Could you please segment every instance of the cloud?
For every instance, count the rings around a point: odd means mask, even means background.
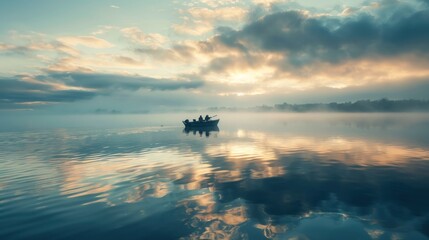
[[[8,44],[2,43],[0,43],[0,51],[3,51],[8,50],[12,48],[14,47]]]
[[[218,28],[219,34],[203,43],[209,47],[222,45],[231,50],[229,54],[217,55],[207,52],[208,63],[201,67],[200,75],[206,79],[222,79],[231,83],[236,82],[237,77],[241,78],[247,75],[251,82],[268,92],[295,89],[305,89],[321,87],[344,88],[384,82],[411,81],[429,77],[427,66],[429,62],[429,32],[424,29],[429,29],[429,8],[416,8],[412,5],[399,2],[384,2],[375,7],[367,8],[363,7],[347,16],[335,15],[312,15],[304,11],[294,10],[275,12],[249,23],[239,30],[235,30],[231,28]],[[255,83],[250,77],[257,75],[249,74],[256,71],[264,72]],[[272,72],[265,72],[271,68]]]
[[[91,33],[93,35],[99,35],[104,34],[115,29],[117,29],[117,27],[108,25],[102,25],[104,26],[100,26],[99,29]]]
[[[177,33],[187,35],[192,35],[197,36],[202,35],[209,32],[213,30],[213,26],[211,23],[197,20],[186,20],[186,21],[180,24],[174,24],[172,25],[172,29]]]
[[[72,89],[58,89],[58,84],[52,84],[35,81],[30,81],[24,76],[18,76],[13,78],[0,78],[0,108],[5,109],[14,109],[27,108],[31,105],[42,105],[47,103],[70,102],[78,100],[90,99],[96,95],[95,91],[88,91],[83,89],[79,90],[71,88]]]
[[[241,24],[243,20],[244,20],[248,13],[248,9],[237,5],[236,1],[220,2],[216,3],[216,7],[213,7],[214,4],[210,3],[206,3],[209,7],[194,6],[183,10],[180,10],[179,13],[182,19],[182,23],[172,25],[172,29],[177,33],[181,34],[199,36],[208,33],[215,29],[215,25],[221,24],[225,25],[234,25]]]
[[[243,20],[247,13],[247,10],[240,7],[232,6],[229,7],[217,8],[214,9],[197,7],[190,8],[185,11],[188,14],[193,18],[212,22],[215,21],[238,21]]]
[[[255,4],[260,5],[262,5],[266,7],[272,6],[273,4],[282,3],[288,2],[288,0],[255,0],[251,1]]]
[[[162,91],[199,88],[204,84],[200,81],[181,80],[161,79],[147,77],[110,74],[86,73],[53,73],[36,77],[40,80],[47,80],[52,79],[61,81],[70,86],[80,87],[97,90],[98,91],[121,90],[133,90],[135,91],[141,89],[157,90]]]
[[[142,63],[130,57],[124,56],[117,56],[113,58],[119,63],[127,65],[141,65]]]
[[[96,36],[64,36],[66,37],[61,37],[57,39],[60,42],[66,45],[73,46],[77,46],[79,45],[91,48],[109,48],[114,46],[114,45],[107,41],[103,39],[95,37]]]
[[[109,95],[113,94],[117,91],[136,91],[140,89],[144,89],[154,91],[173,91],[183,89],[191,89],[200,88],[204,83],[197,80],[189,80],[183,79],[179,80],[161,79],[137,76],[131,76],[108,74],[86,73],[57,73],[53,72],[44,75],[30,76],[18,76],[11,78],[0,78],[0,108],[6,108],[11,109],[31,105],[37,106],[49,103],[71,102],[81,100],[87,100],[99,95]]]
[[[67,55],[74,56],[80,55],[80,52],[71,45],[65,43],[57,40],[53,40],[48,37],[44,35],[38,34],[31,34],[29,35],[25,35],[16,37],[15,42],[12,44],[0,43],[0,53],[5,52],[3,53],[22,55],[28,55],[40,51],[58,52],[58,53]]]
[[[119,9],[120,7],[116,5],[110,5],[110,7],[115,9]]]
[[[298,11],[289,11],[272,14],[248,25],[240,31],[231,31],[218,37],[219,41],[232,48],[239,48],[245,51],[264,51],[284,54],[291,65],[298,66],[317,61],[331,62],[335,63],[344,60],[365,57],[371,57],[375,55],[390,56],[405,53],[412,53],[417,54],[429,52],[429,46],[425,43],[429,42],[429,32],[424,30],[429,28],[429,10],[425,9],[414,12],[410,15],[406,14],[402,15],[400,10],[397,11],[396,20],[387,19],[383,22],[373,16],[365,14],[354,17],[341,19],[322,17],[310,17]]]
[[[166,37],[160,34],[155,33],[151,33],[147,34],[137,27],[130,27],[126,28],[120,29],[124,36],[134,42],[144,46],[154,48],[159,47],[165,44],[168,40]]]
[[[234,5],[240,2],[238,1],[240,0],[198,0],[198,2],[202,3],[210,7],[215,8],[223,6]]]
[[[69,36],[57,37],[31,34],[0,44],[0,54],[6,58],[10,55],[17,58],[27,57],[46,74],[35,73],[34,66],[24,68],[35,76],[52,81],[63,82],[72,86],[85,86],[98,83],[101,88],[93,88],[98,94],[109,94],[117,90],[147,89],[148,91],[168,89],[195,89],[194,93],[200,91],[211,94],[211,102],[223,102],[229,96],[263,95],[260,100],[300,95],[304,91],[313,95],[319,90],[334,89],[345,93],[354,91],[355,87],[369,88],[376,85],[379,91],[380,85],[402,83],[410,85],[422,79],[429,79],[429,44],[429,8],[425,1],[414,2],[382,1],[367,5],[338,8],[329,12],[313,11],[301,8],[293,2],[275,1],[259,1],[253,10],[240,1],[195,1],[179,12],[183,22],[172,26],[174,31],[194,37],[176,36],[171,38],[159,33],[146,32],[137,27],[118,28],[111,26],[102,26],[94,34],[102,34],[109,30],[107,37],[113,36],[126,38],[128,46],[123,49],[98,36]],[[184,73],[191,75],[199,81],[185,81]],[[85,51],[82,47],[102,49],[95,52]],[[153,80],[139,75],[157,76]],[[84,79],[90,79],[87,84]]]

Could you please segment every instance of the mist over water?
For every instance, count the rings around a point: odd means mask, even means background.
[[[181,120],[198,117],[198,114],[175,114],[51,116],[37,116],[30,118],[2,116],[0,122],[0,239],[289,239],[429,239],[429,114],[288,114],[220,113],[219,131],[183,131]]]

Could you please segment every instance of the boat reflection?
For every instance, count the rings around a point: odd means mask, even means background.
[[[183,131],[187,136],[190,132],[191,133],[196,136],[197,132],[201,138],[204,134],[205,137],[210,137],[212,133],[216,133],[215,134],[214,136],[216,137],[218,132],[220,131],[219,127],[215,126],[210,126],[206,127],[185,127],[183,130]]]

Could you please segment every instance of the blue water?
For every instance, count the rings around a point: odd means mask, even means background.
[[[0,239],[381,239],[429,239],[429,114],[220,114],[219,131],[203,132],[184,132],[180,120],[194,116],[193,114],[66,116],[0,116]]]

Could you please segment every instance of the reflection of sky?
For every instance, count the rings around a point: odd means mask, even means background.
[[[126,232],[134,234],[128,238],[176,238],[183,237],[194,239],[261,239],[265,238],[288,239],[350,239],[351,235],[358,239],[427,239],[429,222],[429,185],[429,149],[400,135],[401,141],[397,141],[391,136],[408,128],[413,131],[412,124],[389,124],[385,137],[365,137],[365,130],[353,135],[357,123],[332,125],[332,121],[318,122],[315,126],[290,119],[288,125],[275,131],[259,126],[227,126],[214,136],[209,138],[184,134],[180,128],[149,128],[82,131],[62,130],[0,134],[0,211],[1,236],[46,236],[55,233],[61,238],[81,236],[114,238]],[[424,123],[420,121],[414,125],[419,126]],[[380,127],[372,127],[376,133]],[[317,128],[325,126],[325,130]]]

